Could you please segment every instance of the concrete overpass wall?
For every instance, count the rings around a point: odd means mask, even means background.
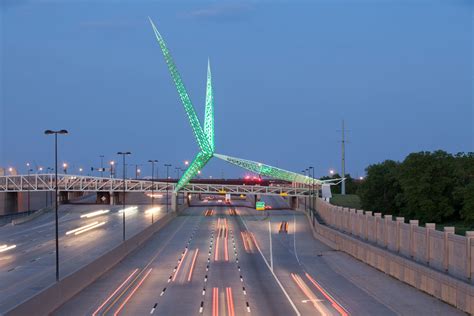
[[[411,220],[406,224],[403,217],[398,217],[394,220],[391,215],[383,216],[379,213],[366,212],[332,205],[321,199],[317,199],[316,204],[317,213],[326,225],[322,225],[315,220],[310,212],[308,216],[313,225],[314,231],[318,238],[332,247],[341,250],[370,265],[400,280],[434,296],[466,312],[474,314],[474,238],[474,232],[467,232],[465,236],[455,235],[453,227],[445,227],[443,231],[436,231],[433,222],[420,227],[417,220]]]

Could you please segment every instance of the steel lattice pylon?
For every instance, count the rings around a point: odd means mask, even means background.
[[[308,185],[334,181],[339,179],[324,181],[319,180],[258,162],[217,154],[215,154],[214,123],[214,99],[210,63],[208,60],[206,90],[204,128],[202,128],[193,105],[189,97],[169,51],[161,35],[150,18],[149,19],[165,59],[167,65],[180,97],[200,150],[179,181],[175,189],[175,193],[185,186],[207,163],[213,156],[258,174],[274,178]]]

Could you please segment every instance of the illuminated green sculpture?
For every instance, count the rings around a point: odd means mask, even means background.
[[[214,101],[211,70],[209,60],[207,71],[206,93],[205,108],[204,129],[202,128],[194,108],[167,47],[161,35],[158,31],[151,19],[150,22],[165,59],[167,65],[177,89],[200,150],[179,181],[175,189],[175,192],[179,191],[185,185],[202,169],[213,156],[258,174],[282,180],[304,184],[308,185],[313,184],[320,184],[326,182],[316,179],[257,162],[218,154],[215,154],[214,125]]]
[[[312,178],[307,176],[288,171],[275,167],[270,166],[265,164],[253,161],[218,154],[214,154],[214,156],[230,163],[258,174],[278,179],[283,180],[311,185],[312,184],[321,183],[321,181]]]

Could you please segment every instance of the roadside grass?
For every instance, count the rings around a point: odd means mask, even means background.
[[[338,194],[334,194],[330,200],[331,204],[339,206],[352,208],[359,209],[361,208],[361,201],[359,196],[354,194],[348,194],[344,195]]]

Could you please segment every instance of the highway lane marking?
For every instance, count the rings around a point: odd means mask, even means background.
[[[273,257],[272,236],[271,223],[271,219],[270,217],[268,224],[269,231],[270,249],[270,265],[272,272],[273,270]]]
[[[293,236],[294,237],[293,240],[294,241],[293,243],[295,256],[299,265],[301,265],[301,263],[298,256],[296,248],[296,217],[294,213],[293,215],[294,219],[294,223]]]
[[[257,249],[261,255],[261,256],[269,270],[273,276],[282,291],[292,307],[296,314],[296,315],[301,316],[301,315],[299,311],[294,303],[284,288],[282,284],[274,272],[270,267],[269,263],[268,262],[264,256],[258,244],[256,244]],[[249,229],[245,221],[241,216],[239,213],[238,215],[248,232]]]
[[[334,308],[339,312],[341,316],[346,316],[350,315],[348,313],[343,306],[336,301],[323,287],[306,272],[305,273],[306,276],[314,286],[325,296],[327,300],[329,300]]]

